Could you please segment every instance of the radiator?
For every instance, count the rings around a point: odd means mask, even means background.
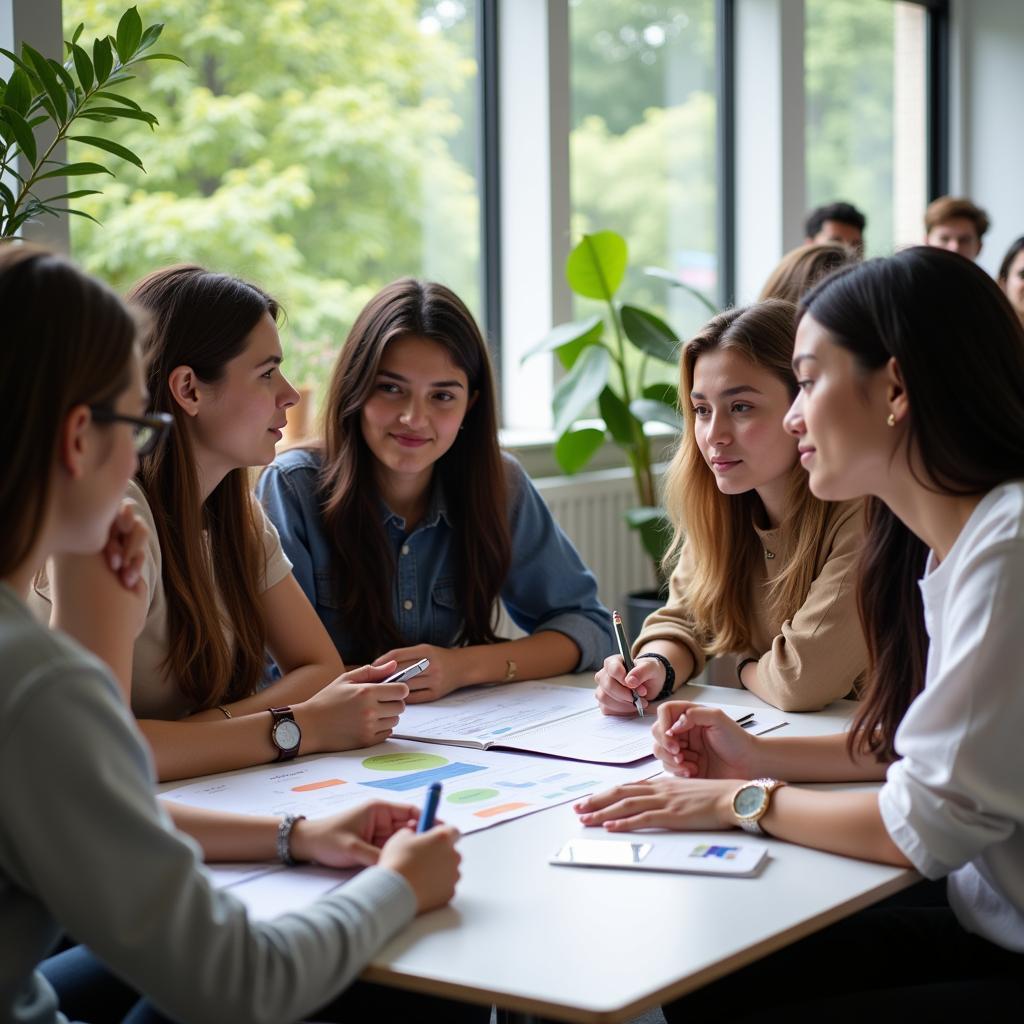
[[[628,469],[612,469],[561,477],[541,478],[533,481],[557,521],[575,545],[583,561],[597,577],[601,599],[608,608],[615,608],[621,604],[623,595],[631,591],[652,588],[655,584],[652,562],[645,552],[637,533],[630,528],[624,518],[626,510],[637,505],[632,474]]]

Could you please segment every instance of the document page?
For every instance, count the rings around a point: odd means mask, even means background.
[[[544,725],[595,709],[595,701],[592,689],[541,682],[528,682],[516,684],[468,688],[451,694],[436,702],[407,705],[394,732],[395,737],[480,747],[502,743],[535,726]]]
[[[627,764],[653,754],[651,730],[656,720],[656,708],[650,708],[643,718],[636,716],[623,717],[603,715],[596,706],[591,711],[547,725],[536,727],[508,742],[517,749],[569,759],[607,764]],[[774,730],[786,724],[785,716],[775,710],[763,710],[731,705],[714,705],[755,735]]]
[[[561,758],[610,765],[625,765],[652,755],[651,729],[656,719],[656,707],[651,706],[644,716],[604,716],[596,705],[593,689],[541,682],[525,682],[512,685],[477,687],[457,692],[431,703],[407,705],[395,731],[395,737],[484,749],[499,748],[541,753]],[[785,715],[773,709],[754,709],[737,705],[716,705],[757,736],[786,725]]]
[[[590,764],[578,764],[501,751],[468,751],[464,748],[392,740],[364,750],[312,757],[210,776],[162,790],[161,799],[206,808],[250,814],[301,814],[310,818],[323,817],[376,799],[421,806],[429,783],[440,780],[444,786],[438,816],[467,834],[550,807],[573,801],[587,794],[618,784],[644,779],[660,772],[660,766],[651,762],[627,768]]]

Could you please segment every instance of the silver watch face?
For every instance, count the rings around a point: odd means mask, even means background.
[[[295,722],[289,719],[283,719],[276,722],[273,732],[274,743],[282,750],[289,751],[298,747],[301,739],[301,730]]]
[[[737,816],[745,818],[755,815],[765,804],[767,795],[763,787],[758,785],[749,785],[740,789],[735,796],[733,806]]]

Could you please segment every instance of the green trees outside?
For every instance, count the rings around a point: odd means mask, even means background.
[[[76,219],[72,227],[72,252],[88,269],[123,289],[148,270],[174,262],[192,261],[254,279],[280,298],[289,314],[285,336],[287,368],[297,383],[319,383],[360,306],[383,284],[402,274],[429,271],[478,307],[478,209],[474,172],[472,83],[475,72],[472,20],[458,17],[462,4],[393,0],[279,0],[265,4],[242,0],[139,0],[146,22],[165,22],[161,45],[184,57],[189,66],[151,66],[135,85],[161,123],[154,134],[145,127],[96,126],[138,153],[147,172],[126,166],[103,194],[77,202],[102,225]],[[63,0],[65,27],[84,21],[96,33],[112,31],[125,0]],[[70,159],[88,159],[88,147],[74,145]]]
[[[357,310],[377,288],[399,275],[428,273],[452,286],[479,312],[479,215],[476,177],[475,14],[474,0],[137,0],[144,21],[166,23],[160,46],[184,57],[189,66],[151,64],[127,90],[160,120],[156,133],[141,125],[95,125],[95,131],[138,152],[147,174],[127,164],[100,196],[82,197],[74,205],[102,223],[73,218],[72,251],[86,267],[122,289],[155,266],[190,260],[252,278],[280,297],[287,310],[287,368],[297,383],[320,384]],[[600,230],[616,230],[628,240],[632,271],[623,286],[624,299],[659,310],[684,338],[707,316],[697,302],[638,271],[646,265],[666,266],[714,294],[715,198],[714,0],[571,0],[573,238]],[[886,244],[891,165],[892,4],[887,0],[807,0],[808,178],[811,201],[843,195],[868,210],[871,246]],[[82,21],[92,33],[112,32],[127,0],[63,0],[67,33]],[[85,145],[73,144],[68,159],[87,161],[98,156]]]
[[[868,255],[887,254],[893,246],[893,117],[894,5],[890,0],[807,0],[805,11],[806,149],[808,207],[839,199],[851,201],[868,215],[866,238]]]

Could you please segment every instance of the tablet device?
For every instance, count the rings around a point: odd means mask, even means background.
[[[645,835],[629,839],[608,839],[574,838],[565,842],[549,861],[556,865],[586,867],[607,867],[639,870],[726,875],[750,877],[758,873],[767,858],[768,845],[744,842],[700,840],[684,842],[659,842],[657,835]]]

